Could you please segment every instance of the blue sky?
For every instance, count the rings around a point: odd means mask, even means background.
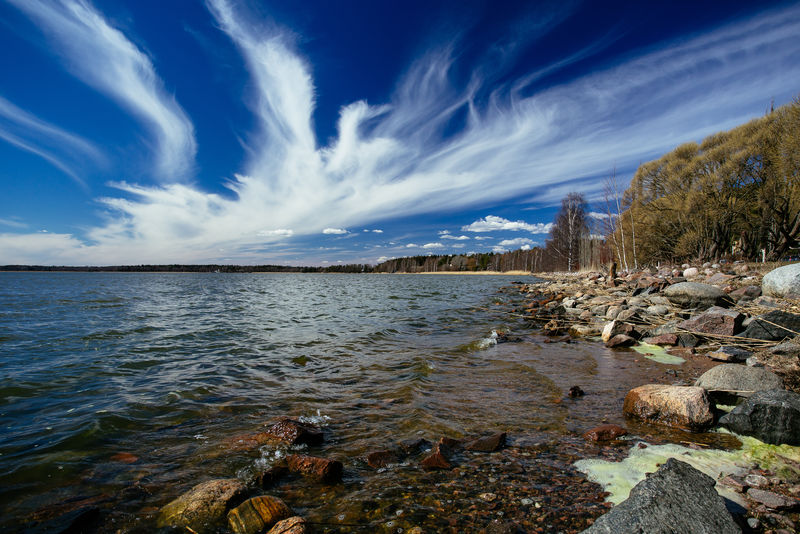
[[[800,92],[800,7],[797,3],[659,2],[296,1],[62,0],[0,0],[0,221],[0,264],[102,265],[156,263],[310,264],[372,262],[391,257],[514,249],[543,243],[561,197],[577,190],[596,203],[602,200],[603,180],[615,169],[625,184],[638,165],[679,145],[763,114],[773,100],[781,106]]]

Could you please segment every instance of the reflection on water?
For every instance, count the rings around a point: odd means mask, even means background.
[[[520,514],[520,521],[549,502],[556,514],[531,527],[568,528],[578,525],[556,500],[577,498],[574,489],[584,483],[584,494],[598,491],[569,466],[590,447],[575,435],[603,421],[622,423],[620,408],[625,391],[667,368],[631,352],[613,353],[594,344],[545,344],[506,312],[519,294],[501,290],[513,277],[258,274],[4,273],[0,277],[0,504],[4,511],[0,526],[11,530],[86,503],[99,505],[115,529],[149,531],[154,510],[196,483],[214,477],[243,476],[275,458],[275,449],[230,452],[230,437],[251,433],[275,416],[314,416],[325,425],[326,443],[311,452],[345,462],[345,483],[336,487],[290,484],[277,489],[296,510],[318,523],[319,530],[393,531],[416,525],[459,530],[482,529],[488,520]],[[454,436],[507,430],[511,446],[499,454],[464,457],[455,473],[422,473],[415,461],[377,473],[363,463],[364,454],[408,438]],[[492,330],[511,330],[524,337],[521,343],[485,343]],[[566,399],[565,390],[578,383],[588,394],[582,399]],[[497,499],[475,501],[477,493],[495,495]],[[588,517],[602,512],[587,505]]]

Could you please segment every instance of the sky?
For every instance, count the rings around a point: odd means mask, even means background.
[[[391,257],[514,250],[544,244],[562,197],[571,192],[581,192],[594,210],[603,211],[603,182],[613,173],[625,187],[639,164],[656,158],[679,145],[740,124],[800,95],[800,4],[765,2],[658,2],[340,0],[336,1],[0,0],[0,245],[0,264],[91,265],[205,263],[317,265],[378,262]]]

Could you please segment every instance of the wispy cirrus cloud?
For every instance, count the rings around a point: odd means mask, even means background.
[[[348,234],[348,230],[341,228],[326,228],[322,230],[323,235],[324,234],[333,235],[341,235]]]
[[[88,141],[43,120],[22,109],[0,95],[0,138],[26,151],[33,153],[49,162],[69,176],[86,190],[88,187],[79,170],[87,159],[96,164],[106,161],[100,150]]]
[[[520,247],[525,245],[529,246],[534,244],[534,241],[528,238],[514,238],[512,239],[508,239],[500,241],[498,245],[502,247]]]
[[[54,44],[53,50],[63,58],[65,68],[85,83],[112,99],[143,122],[155,137],[156,171],[161,177],[170,180],[184,178],[193,167],[196,148],[193,125],[174,97],[168,94],[149,57],[138,48],[119,30],[110,25],[102,15],[86,0],[8,0],[41,27]]]
[[[454,72],[465,69],[454,52],[458,42],[448,42],[422,56],[400,77],[395,93],[384,103],[358,101],[341,107],[336,138],[321,147],[314,135],[315,88],[311,67],[298,51],[288,31],[256,20],[240,6],[221,0],[207,0],[208,8],[220,27],[241,52],[252,82],[248,102],[258,122],[257,133],[245,139],[250,155],[229,185],[237,195],[230,199],[181,184],[151,186],[116,184],[127,197],[101,199],[108,209],[108,222],[89,231],[74,250],[73,262],[117,263],[149,261],[214,262],[223,247],[230,261],[251,262],[282,256],[275,244],[287,236],[265,235],[263,229],[293,228],[295,237],[322,233],[327,228],[361,227],[393,218],[482,206],[512,198],[541,204],[554,203],[570,190],[582,190],[589,199],[603,188],[596,178],[615,166],[628,169],[679,144],[740,123],[760,113],[771,96],[788,101],[800,76],[800,6],[793,6],[629,54],[554,85],[541,85],[541,76],[526,76],[495,86],[500,74],[492,64],[477,65],[465,84]],[[52,29],[59,40],[93,26],[110,32],[112,53],[104,51],[99,64],[119,61],[124,73],[153,72],[150,62],[136,62],[139,52],[117,30],[96,22],[87,3],[65,2],[26,3],[22,9],[51,24],[64,20],[66,29]],[[550,225],[489,217],[465,226],[462,231],[516,230],[544,234]],[[79,74],[124,101],[91,66],[78,67]],[[571,56],[541,67],[551,74],[574,60]],[[82,58],[88,36],[76,46],[65,46],[67,52]],[[164,97],[160,83],[144,84],[140,79],[137,86]]]

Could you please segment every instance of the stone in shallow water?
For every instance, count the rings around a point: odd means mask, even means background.
[[[266,534],[310,534],[311,530],[306,521],[302,517],[294,516],[276,523]]]
[[[767,443],[774,444],[800,445],[800,394],[781,389],[756,392],[749,398],[720,419],[720,424],[737,433],[752,436]]]
[[[199,533],[215,532],[220,524],[224,521],[227,511],[244,500],[247,493],[247,489],[244,483],[238,479],[223,479],[204,482],[195,486],[188,492],[175,499],[161,509],[158,523],[159,527],[171,526],[180,528],[185,527],[191,528]]]
[[[710,534],[732,534],[742,532],[726,508],[723,500],[714,489],[715,480],[683,462],[670,457],[657,471],[631,489],[630,497],[596,520],[594,524],[583,532],[589,534],[623,534],[691,532],[702,532]]]
[[[709,426],[713,421],[710,403],[704,389],[699,387],[650,384],[632,389],[625,397],[623,411],[626,415],[647,421],[693,430],[701,430]]]
[[[288,417],[284,417],[273,423],[268,426],[263,433],[275,440],[283,442],[290,445],[301,444],[316,445],[322,443],[323,439],[323,434],[317,427],[297,421]]]
[[[440,442],[436,444],[430,454],[421,461],[422,466],[427,469],[451,469],[453,466],[449,459],[450,451],[446,445]]]
[[[507,434],[505,432],[479,438],[467,444],[465,448],[472,451],[487,452],[493,452],[501,449],[505,445]]]
[[[249,499],[231,511],[227,515],[229,525],[234,534],[259,534],[265,531],[280,521],[293,515],[291,510],[280,498],[269,496],[260,496]]]
[[[374,469],[378,469],[389,465],[399,463],[399,458],[392,450],[384,450],[374,451],[368,454],[366,458],[368,465]]]
[[[343,465],[341,462],[318,457],[293,454],[286,457],[289,470],[327,483],[335,483],[341,481],[343,470]]]
[[[636,340],[628,335],[622,334],[618,334],[609,339],[605,344],[606,347],[611,348],[629,347],[636,344]]]
[[[589,430],[583,434],[584,439],[591,441],[608,441],[616,439],[627,434],[627,430],[617,425],[611,424],[604,424]]]

